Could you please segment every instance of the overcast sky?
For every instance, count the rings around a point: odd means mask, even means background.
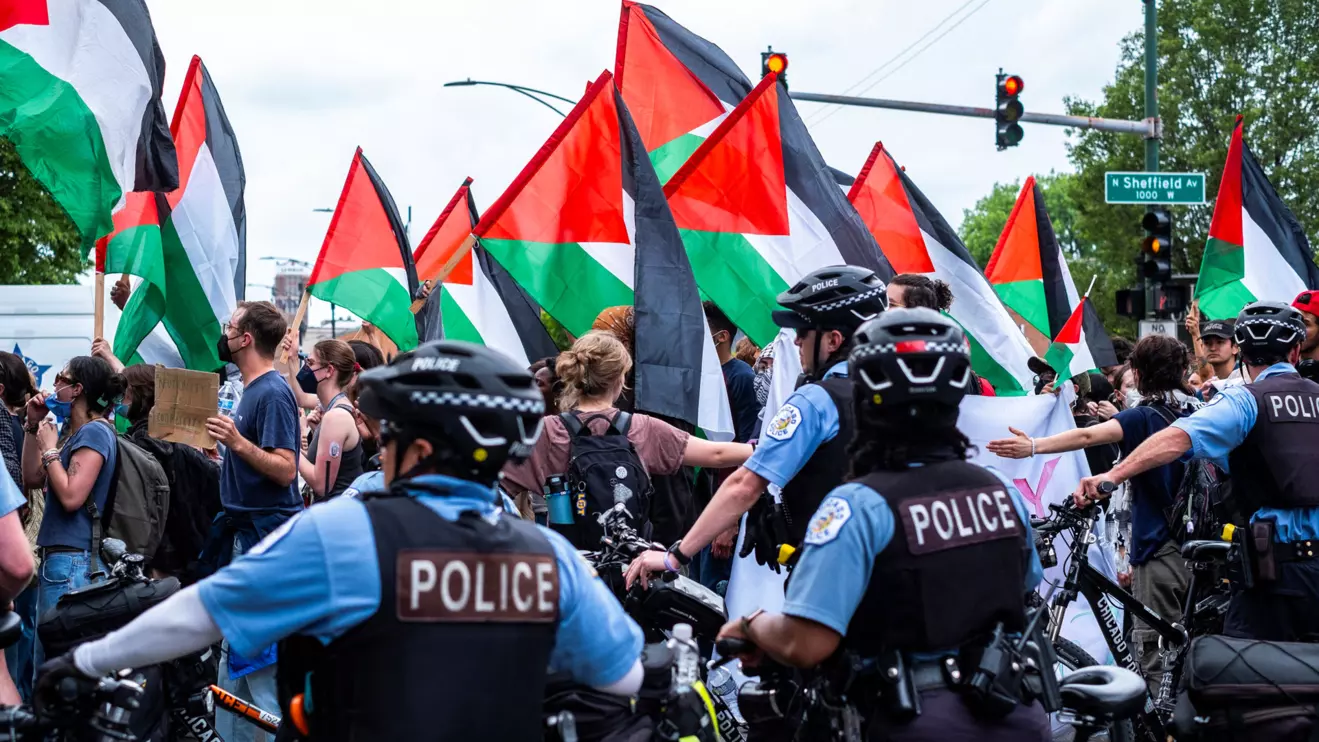
[[[264,255],[315,260],[331,215],[311,210],[335,205],[355,147],[361,145],[403,210],[412,207],[412,238],[419,241],[464,177],[470,175],[479,208],[493,202],[561,120],[554,112],[499,88],[442,88],[442,83],[467,77],[521,84],[574,98],[614,60],[620,4],[614,0],[377,0],[362,2],[283,0],[148,1],[167,64],[166,107],[171,114],[191,55],[200,54],[215,81],[239,140],[247,175],[248,282],[270,284],[275,266]],[[867,96],[991,107],[997,68],[1023,76],[1025,110],[1062,113],[1064,95],[1096,100],[1117,66],[1119,39],[1143,23],[1140,0],[819,0],[658,0],[656,4],[683,26],[719,45],[754,79],[759,77],[759,53],[769,44],[789,54],[792,90],[841,94],[949,16],[951,20],[875,77],[887,75]],[[828,163],[855,175],[876,140],[881,139],[952,225],[995,183],[1068,168],[1063,129],[1027,124],[1021,147],[996,153],[992,121],[847,107],[830,113],[820,104],[797,103]],[[325,306],[313,301],[312,322],[329,317]],[[269,289],[249,287],[249,299],[268,299]]]

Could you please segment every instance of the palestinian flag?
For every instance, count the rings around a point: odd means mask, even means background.
[[[415,318],[411,310],[412,297],[417,294],[418,280],[405,229],[391,195],[359,147],[354,156],[347,179],[307,286],[309,295],[344,308],[379,328],[404,352],[417,346],[418,340]]]
[[[777,332],[769,318],[778,292],[791,286],[802,274],[820,266],[843,263],[870,267],[886,280],[893,274],[879,249],[838,185],[848,177],[827,167],[785,89],[768,83],[774,94],[766,96],[763,81],[755,96],[776,108],[772,143],[764,161],[747,159],[753,151],[739,155],[746,163],[775,167],[767,177],[786,186],[785,198],[776,197],[768,210],[792,216],[791,233],[780,224],[777,233],[731,233],[726,230],[741,216],[699,221],[685,221],[675,212],[701,289],[758,345],[770,343]],[[717,130],[727,134],[726,121],[754,90],[749,80],[719,47],[685,29],[656,8],[625,0],[622,7],[616,62],[618,84],[667,193],[672,191],[671,179]],[[742,253],[725,261],[738,267],[737,274],[725,274],[711,284],[711,263],[702,264],[701,255],[709,257],[716,247]],[[697,180],[709,179],[708,197],[721,188],[739,188],[740,172],[715,172],[718,162],[711,161]],[[751,145],[744,127],[736,146]],[[738,204],[737,208],[760,209],[758,204]],[[750,187],[751,191],[765,188],[767,183]]]
[[[1026,364],[1034,352],[1000,302],[969,252],[941,215],[896,163],[881,143],[877,143],[848,195],[848,199],[855,207],[896,272],[928,275],[948,283],[955,298],[948,314],[964,328],[971,344],[973,366],[976,373],[988,380],[1000,395],[1024,394],[1032,388],[1033,374]]]
[[[576,336],[586,333],[602,310],[619,305],[635,305],[636,325],[635,369],[636,409],[685,421],[704,429],[710,438],[731,440],[733,427],[721,371],[679,235],[658,180],[611,75],[607,70],[598,78],[504,194],[484,214],[474,231],[486,251],[555,319]]]
[[[433,292],[437,297],[442,328],[440,337],[482,344],[499,351],[526,367],[536,360],[557,354],[557,349],[540,320],[539,309],[498,264],[478,245],[463,251],[450,272]],[[414,259],[419,280],[436,280],[448,262],[464,247],[478,221],[477,211],[470,192],[471,178],[467,178],[417,248]]]
[[[1266,300],[1290,303],[1296,295],[1307,289],[1319,289],[1319,275],[1307,237],[1292,213],[1281,200],[1243,139],[1243,121],[1239,116],[1229,147],[1196,289],[1200,311],[1206,319],[1235,318],[1247,303]]]
[[[159,324],[166,311],[166,282],[157,194],[148,192],[131,192],[126,195],[123,205],[113,215],[114,231],[96,242],[96,272],[119,275],[128,274],[141,279],[125,306],[114,334],[114,353],[121,359],[131,358],[144,338]]]
[[[90,251],[98,237],[114,232],[113,212],[127,191],[173,190],[178,184],[178,164],[160,97],[164,63],[144,0],[6,0],[0,4],[0,134],[10,139],[27,167],[69,215],[82,236],[84,254]]]
[[[116,232],[109,242],[108,272],[117,273],[115,256],[122,251],[130,267],[123,271],[143,278],[126,306],[115,338],[115,354],[122,359],[130,358],[145,335],[139,331],[162,321],[186,368],[211,371],[221,366],[216,349],[223,325],[245,294],[246,276],[245,253],[246,226],[244,196],[245,174],[236,138],[213,82],[200,58],[193,56],[170,127],[180,167],[179,188],[162,194],[129,194],[128,205],[143,204],[142,208],[116,213]],[[126,212],[139,227],[122,233],[118,228]],[[153,228],[157,236],[155,244],[150,241]]]
[[[1028,339],[1038,354],[1046,351],[1068,322],[1080,303],[1080,298],[1052,226],[1040,187],[1032,176],[1027,178],[984,273],[1004,305],[1024,327]],[[1079,362],[1092,362],[1083,371],[1117,364],[1116,352],[1092,304],[1086,302],[1081,332],[1084,340],[1078,354]]]
[[[1065,379],[1094,370],[1096,366],[1090,350],[1087,346],[1086,317],[1095,313],[1090,303],[1087,294],[1081,297],[1075,309],[1065,322],[1043,356],[1045,361],[1057,372],[1060,379]]]
[[[894,275],[867,231],[864,241],[837,241],[806,204],[795,196],[787,178],[793,156],[782,124],[791,105],[786,92],[771,72],[717,127],[665,186],[665,193],[684,242],[699,286],[758,345],[768,344],[778,334],[770,313],[778,308],[776,297],[812,270],[831,265],[846,264],[871,266],[886,280]],[[813,182],[834,195],[860,227],[864,228],[822,164]],[[841,210],[832,212],[838,218],[846,215]]]

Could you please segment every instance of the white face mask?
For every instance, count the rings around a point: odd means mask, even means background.
[[[1126,409],[1133,409],[1139,405],[1143,398],[1141,394],[1136,389],[1126,391],[1125,397]]]

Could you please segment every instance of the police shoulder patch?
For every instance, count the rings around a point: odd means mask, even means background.
[[[804,541],[808,544],[820,545],[828,543],[837,538],[843,527],[852,516],[851,506],[847,500],[837,496],[828,496],[821,504],[808,526]]]
[[[766,433],[768,437],[778,440],[786,440],[791,438],[802,422],[802,412],[793,404],[789,403],[783,405],[768,426]]]

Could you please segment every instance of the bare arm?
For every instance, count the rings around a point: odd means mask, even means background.
[[[681,551],[688,556],[693,556],[710,543],[721,533],[738,525],[741,516],[750,510],[767,486],[768,481],[744,467],[740,467],[725,480],[682,541]]]
[[[303,478],[311,487],[316,496],[324,496],[335,481],[342,463],[342,452],[348,449],[350,440],[356,424],[351,415],[343,409],[335,409],[325,413],[322,419],[319,436],[317,440],[316,463],[314,464],[305,456],[298,456],[298,468]]]
[[[235,454],[266,478],[282,486],[290,485],[295,481],[298,471],[295,452],[291,450],[277,449],[265,450],[246,439],[239,437],[242,443],[237,446],[231,446],[230,452]]]
[[[1067,431],[1051,436],[1033,439],[1033,450],[1035,454],[1056,453],[1074,451],[1096,445],[1120,442],[1123,438],[1121,425],[1116,420],[1110,420],[1098,425]],[[991,452],[1001,457],[1018,459],[1029,457],[1032,453],[1032,439],[1022,431],[1009,427],[1014,437],[992,441],[985,447]]]
[[[42,451],[36,436],[25,431],[21,459],[23,485],[24,489],[40,489],[44,487],[46,479],[45,472],[41,464],[41,457]]]
[[[712,442],[691,435],[684,451],[683,465],[720,469],[742,465],[751,455],[754,449],[749,444]]]
[[[34,557],[26,539],[18,511],[13,511],[0,518],[0,605],[6,605],[28,586],[34,570]]]
[[[782,664],[800,668],[809,668],[821,663],[835,652],[841,641],[841,636],[832,629],[811,620],[777,613],[765,613],[751,622],[749,639],[764,651],[769,657]]]
[[[1189,435],[1182,429],[1175,427],[1168,427],[1150,437],[1110,470],[1108,474],[1111,480],[1119,484],[1137,475],[1154,468],[1174,462],[1191,449],[1192,442]]]
[[[91,448],[81,448],[74,452],[67,469],[57,460],[45,468],[50,491],[55,494],[62,507],[69,512],[77,511],[85,505],[103,465],[105,460],[102,454]]]

